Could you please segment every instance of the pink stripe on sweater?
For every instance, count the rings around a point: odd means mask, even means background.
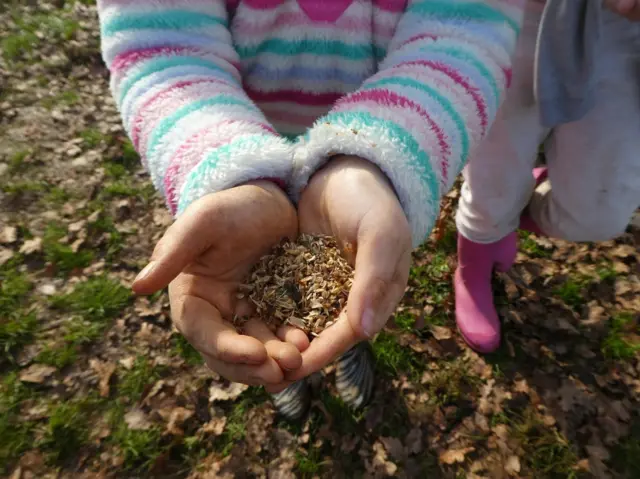
[[[243,40],[258,37],[262,37],[271,34],[275,31],[286,28],[294,28],[298,29],[305,24],[310,24],[309,18],[303,12],[287,12],[279,15],[273,21],[269,22],[257,23],[251,22],[249,18],[241,16],[237,17],[234,21],[234,26],[237,30],[242,32]],[[336,22],[329,25],[329,27],[349,32],[367,30],[371,28],[371,20],[360,16],[342,15]],[[393,36],[395,29],[395,25],[387,25],[376,26],[376,33],[382,36],[389,37]],[[318,28],[317,24],[314,28]]]
[[[174,215],[178,204],[178,194],[189,172],[203,160],[205,151],[219,147],[232,141],[237,134],[227,130],[226,136],[221,136],[221,130],[226,126],[238,124],[258,126],[266,132],[274,135],[278,134],[268,125],[257,121],[224,120],[219,123],[209,126],[195,133],[183,143],[171,158],[164,177],[165,194],[169,207]]]
[[[131,139],[136,149],[139,148],[139,143],[141,130],[146,120],[148,122],[148,111],[152,109],[155,103],[175,94],[179,91],[189,86],[202,83],[214,83],[224,84],[224,82],[215,78],[203,78],[195,80],[186,80],[177,82],[168,86],[157,93],[143,103],[137,111],[133,122],[133,126],[131,130]]]
[[[394,13],[400,13],[404,12],[407,6],[407,0],[374,0],[373,3],[374,6],[382,10]]]
[[[244,0],[241,2],[251,8],[258,10],[266,10],[275,8],[285,2],[285,0]]]
[[[159,56],[180,55],[188,54],[201,57],[207,55],[211,55],[211,52],[205,52],[200,49],[192,47],[166,46],[158,46],[141,49],[125,51],[117,56],[112,63],[110,69],[113,74],[118,74],[142,61],[154,58]],[[240,67],[239,62],[231,59],[218,57],[227,62],[238,71]]]
[[[442,178],[443,184],[447,183],[449,166],[448,160],[451,154],[451,149],[448,143],[446,135],[440,126],[435,122],[427,111],[422,106],[403,96],[389,90],[377,89],[371,89],[357,92],[347,96],[336,104],[336,109],[340,109],[344,105],[352,105],[362,101],[373,100],[382,107],[389,104],[396,106],[413,110],[425,119],[431,129],[436,135],[441,154],[441,162]]]
[[[320,106],[331,105],[344,95],[343,93],[325,93],[319,94],[311,93],[295,90],[282,90],[271,92],[265,92],[253,89],[245,84],[245,91],[252,100],[259,103],[278,102],[289,102],[298,103],[302,105],[315,106]]]
[[[437,39],[441,37],[439,36],[434,34],[426,33],[422,33],[424,34],[415,35],[399,45],[399,46],[395,48],[395,50],[399,50],[401,48],[414,42],[426,39],[436,40]]]
[[[157,126],[169,116],[176,112],[183,107],[187,107],[196,102],[209,99],[222,94],[233,95],[237,97],[242,93],[235,87],[224,84],[217,85],[207,84],[203,84],[194,86],[194,89],[189,86],[182,87],[188,91],[180,91],[175,95],[169,94],[164,98],[150,105],[145,114],[139,114],[135,116],[142,121],[142,126],[140,129],[138,141],[138,150],[144,161],[148,153],[146,149],[148,145],[149,140]],[[223,112],[224,108],[217,110]],[[197,111],[191,111],[193,115]]]
[[[482,127],[483,128],[482,135],[484,135],[488,126],[488,120],[485,102],[484,99],[478,89],[474,87],[466,80],[461,75],[458,71],[443,63],[425,60],[418,60],[414,61],[404,62],[395,66],[407,66],[416,65],[428,67],[434,70],[439,71],[450,77],[454,82],[462,86],[474,100],[476,104]]]

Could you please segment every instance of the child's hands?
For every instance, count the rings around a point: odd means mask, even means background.
[[[245,326],[245,335],[238,334],[230,321],[235,314],[242,315],[252,312],[247,302],[237,300],[237,289],[256,261],[283,238],[297,236],[297,217],[295,209],[283,191],[271,182],[259,181],[203,197],[188,208],[167,231],[156,246],[150,263],[135,280],[133,287],[137,293],[150,294],[169,285],[169,291],[173,321],[184,336],[202,355],[210,368],[229,380],[254,385],[266,385],[272,393],[283,388],[283,370],[293,370],[301,366],[302,360],[300,352],[308,347],[309,342],[305,334],[292,328],[279,330],[276,338],[261,321],[251,320]]]
[[[336,237],[348,260],[355,265],[355,277],[346,308],[337,322],[312,341],[310,347],[303,354],[303,364],[301,368],[286,375],[288,380],[297,380],[323,368],[337,357],[362,340],[371,338],[382,329],[403,295],[407,283],[412,251],[410,227],[394,191],[385,175],[373,164],[360,158],[343,156],[334,158],[330,163],[313,176],[303,193],[299,205],[299,220],[301,233],[330,235]]]
[[[619,14],[632,21],[640,21],[640,0],[605,0],[605,6],[614,12]]]

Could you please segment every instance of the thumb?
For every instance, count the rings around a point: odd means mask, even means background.
[[[363,337],[371,339],[382,329],[404,294],[408,278],[411,258],[411,240],[406,221],[400,222],[392,218],[385,220],[369,215],[371,221],[367,222],[367,217],[363,218],[358,235],[358,247],[356,255],[354,282],[350,292],[347,304],[347,316],[352,328]]]
[[[136,294],[151,294],[166,287],[192,262],[202,253],[211,246],[214,235],[214,226],[216,217],[215,208],[211,208],[211,201],[204,197],[193,209],[188,209],[170,226],[156,246],[150,261],[134,280],[133,289]]]

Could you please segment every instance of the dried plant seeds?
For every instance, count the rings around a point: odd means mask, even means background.
[[[257,316],[274,330],[279,326],[285,324],[291,325],[313,335],[317,335],[335,320],[346,304],[348,295],[353,281],[353,269],[341,255],[335,239],[325,236],[315,236],[303,235],[295,242],[285,241],[273,249],[271,253],[262,257],[251,273],[246,284],[241,287],[240,298],[248,298],[255,307]],[[236,326],[241,327],[243,320],[237,317]]]

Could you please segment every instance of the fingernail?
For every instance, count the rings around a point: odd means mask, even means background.
[[[134,283],[142,280],[146,278],[152,271],[155,267],[157,263],[154,261],[152,261],[137,275],[134,281]]]
[[[374,311],[368,308],[363,312],[361,323],[363,331],[370,340],[375,334],[376,330],[374,322],[375,316]]]

